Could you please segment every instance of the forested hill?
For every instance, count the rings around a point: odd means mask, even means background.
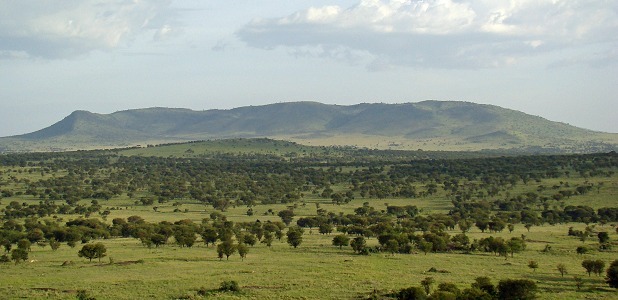
[[[552,121],[501,107],[463,102],[425,101],[418,103],[394,104],[360,104],[348,106],[330,105],[313,102],[299,102],[241,107],[229,110],[215,110],[195,111],[187,109],[153,108],[120,111],[110,114],[98,114],[85,111],[77,111],[51,126],[32,133],[0,139],[0,151],[31,151],[70,150],[166,143],[196,140],[244,137],[265,137],[288,140],[310,145],[346,145],[372,148],[448,150],[515,149],[527,151],[591,152],[617,150],[618,134],[599,133]]]

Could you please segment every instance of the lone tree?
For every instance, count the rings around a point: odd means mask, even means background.
[[[293,226],[295,227],[290,227],[287,233],[287,243],[295,248],[297,248],[302,242],[302,236],[303,232],[302,228],[301,228],[297,226]]]
[[[565,265],[561,263],[560,262],[557,266],[557,269],[560,273],[562,278],[565,274],[567,274],[567,269]]]
[[[334,237],[332,241],[333,246],[339,246],[339,247],[341,250],[343,246],[348,246],[350,241],[349,237],[348,237],[344,235],[338,235]]]
[[[617,288],[618,290],[618,259],[612,262],[607,270],[606,275],[606,281],[609,285],[610,287]]]
[[[106,256],[106,252],[107,250],[104,244],[100,243],[97,243],[93,244],[87,244],[83,246],[81,250],[79,250],[78,255],[80,257],[84,257],[90,260],[91,262],[93,258],[98,258],[98,259],[100,263],[101,258]]]

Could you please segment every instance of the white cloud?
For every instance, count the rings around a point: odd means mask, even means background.
[[[45,1],[27,0],[19,1],[4,1],[0,3],[0,57],[15,57],[18,52],[20,56],[50,58],[64,58],[78,56],[94,50],[105,50],[112,49],[135,38],[140,34],[151,32],[154,39],[161,39],[173,32],[173,28],[164,21],[169,15],[170,0],[141,1],[137,0],[110,0],[106,1],[88,0]]]
[[[318,56],[341,58],[342,48],[351,53],[366,53],[377,61],[367,64],[371,68],[376,65],[397,65],[448,68],[467,68],[498,67],[511,65],[528,56],[549,53],[556,53],[562,50],[597,44],[606,49],[614,49],[618,43],[618,2],[602,0],[382,0],[361,0],[357,5],[347,8],[336,6],[312,7],[278,19],[256,19],[239,30],[236,35],[250,46],[267,49],[279,47],[288,47],[302,52],[306,48],[322,49]],[[323,55],[331,50],[336,48],[336,55]],[[347,57],[347,61],[359,61],[354,57]]]

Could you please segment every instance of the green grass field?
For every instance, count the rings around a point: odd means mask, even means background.
[[[522,278],[534,280],[540,287],[539,299],[616,299],[618,293],[606,287],[602,277],[593,275],[589,278],[580,264],[583,259],[601,259],[608,263],[617,257],[615,252],[596,252],[580,256],[573,249],[582,243],[578,239],[566,236],[568,225],[533,227],[529,233],[521,226],[512,233],[502,233],[496,235],[507,237],[525,234],[530,241],[527,250],[507,260],[486,253],[464,254],[375,254],[368,256],[354,255],[348,246],[342,250],[331,245],[332,236],[305,233],[302,246],[294,250],[284,242],[275,242],[271,248],[261,245],[253,246],[244,262],[237,254],[219,262],[214,246],[206,247],[202,244],[189,248],[170,246],[148,249],[135,239],[113,239],[101,241],[108,247],[108,257],[103,258],[101,263],[78,258],[76,253],[80,245],[73,249],[65,245],[55,252],[48,247],[42,248],[34,245],[30,256],[30,262],[0,265],[3,275],[0,285],[0,291],[6,298],[51,299],[75,299],[76,291],[83,289],[98,299],[134,299],[138,298],[171,299],[189,295],[196,296],[198,288],[216,289],[223,280],[236,280],[242,288],[242,293],[216,294],[222,298],[287,299],[348,299],[366,295],[374,289],[382,291],[395,290],[418,284],[424,277],[431,276],[438,282],[452,282],[464,289],[478,276],[487,276],[496,281],[506,278]],[[555,268],[560,262],[566,265],[568,273],[563,279]],[[573,276],[579,276],[585,281],[582,290],[577,292]],[[537,260],[540,266],[535,272],[526,266],[529,260]],[[473,232],[469,236],[477,238],[491,235],[487,233]],[[553,246],[550,253],[540,252],[547,245]],[[445,273],[426,272],[433,267]],[[73,265],[61,266],[66,261],[74,261]],[[611,240],[618,240],[618,235],[611,233]],[[377,243],[375,239],[370,239],[368,243]],[[593,247],[594,240],[586,243]]]
[[[516,224],[514,232],[483,233],[475,227],[467,234],[471,240],[492,236],[507,239],[524,235],[528,246],[524,251],[506,259],[489,253],[424,253],[403,254],[373,253],[367,256],[356,255],[349,246],[342,249],[331,245],[334,234],[321,236],[316,228],[305,230],[302,244],[295,250],[282,239],[269,247],[259,243],[251,248],[243,261],[238,254],[219,261],[215,246],[206,247],[200,240],[192,248],[181,248],[171,241],[161,248],[145,248],[138,239],[116,238],[97,240],[107,246],[107,256],[99,262],[78,257],[77,253],[82,245],[71,248],[64,243],[55,252],[48,246],[33,245],[27,263],[0,263],[0,299],[76,299],[78,290],[86,290],[89,295],[97,299],[201,299],[198,289],[216,290],[223,281],[233,280],[239,283],[242,292],[214,292],[210,297],[225,299],[354,299],[368,297],[373,290],[383,293],[420,285],[420,281],[429,276],[435,278],[434,291],[440,282],[454,283],[461,289],[468,288],[477,276],[488,276],[496,285],[500,279],[530,279],[539,286],[538,299],[618,299],[618,291],[608,287],[602,276],[588,276],[581,264],[584,259],[603,260],[607,266],[618,257],[618,235],[615,224],[591,224],[596,232],[607,231],[614,246],[611,251],[597,251],[598,241],[593,236],[584,242],[567,234],[569,227],[583,231],[587,225],[582,223],[567,224],[534,226],[529,231],[521,224]],[[276,212],[293,205],[296,216],[293,223],[301,217],[315,216],[317,206],[335,214],[351,214],[366,202],[377,210],[385,210],[387,205],[416,205],[422,214],[447,213],[453,206],[444,190],[439,187],[437,193],[428,197],[372,199],[363,198],[356,194],[351,202],[338,205],[309,192],[296,204],[268,204],[252,206],[255,215],[247,216],[248,206],[231,207],[223,214],[233,222],[281,221]],[[152,223],[187,219],[199,223],[216,210],[212,207],[187,198],[149,205],[139,205],[134,202],[146,193],[139,190],[132,199],[125,194],[107,200],[99,200],[103,210],[111,211],[105,221],[137,215]],[[547,200],[550,206],[586,205],[593,208],[616,207],[618,203],[618,173],[607,177],[582,178],[578,175],[524,184],[520,182],[509,190],[500,192],[496,200],[537,190],[540,184],[548,188],[538,194],[549,197],[557,191],[553,186],[565,187],[567,181],[570,188],[592,182],[596,188],[586,194],[557,200]],[[24,180],[32,181],[67,175],[63,169],[52,173],[29,172],[30,167],[0,167],[0,190],[24,190]],[[123,151],[123,155],[159,155],[164,157],[185,153],[189,156],[211,153],[229,153],[230,145],[223,143],[219,149],[196,144],[167,146],[162,152],[150,147]],[[284,155],[294,152],[302,155],[321,154],[322,149],[283,143],[275,148],[246,141],[246,145],[235,143],[233,152]],[[39,203],[40,199],[27,195],[16,195],[0,199],[1,208],[13,201],[29,204]],[[61,224],[81,216],[75,215],[57,215],[52,218]],[[579,256],[574,249],[584,244],[593,251]],[[568,272],[563,278],[557,270],[557,264],[564,264]],[[574,276],[582,277],[583,285],[578,291]],[[540,267],[533,271],[527,265],[533,259]],[[375,237],[367,240],[369,246],[379,245]],[[82,199],[79,203],[88,206],[92,199]],[[336,191],[348,188],[342,184],[332,188]],[[446,230],[452,237],[460,230]],[[433,267],[441,272],[428,272]]]

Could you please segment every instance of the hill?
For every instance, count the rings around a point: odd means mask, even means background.
[[[0,151],[45,151],[108,148],[212,139],[265,137],[286,140],[308,145],[341,145],[385,149],[464,150],[499,149],[516,149],[523,151],[588,152],[616,150],[618,143],[618,135],[591,131],[496,106],[452,101],[426,101],[417,103],[394,104],[368,103],[347,106],[322,104],[315,102],[297,102],[243,107],[227,110],[215,110],[195,111],[187,109],[163,108],[151,108],[121,111],[110,114],[98,114],[85,111],[76,111],[52,126],[27,134],[0,139]]]

